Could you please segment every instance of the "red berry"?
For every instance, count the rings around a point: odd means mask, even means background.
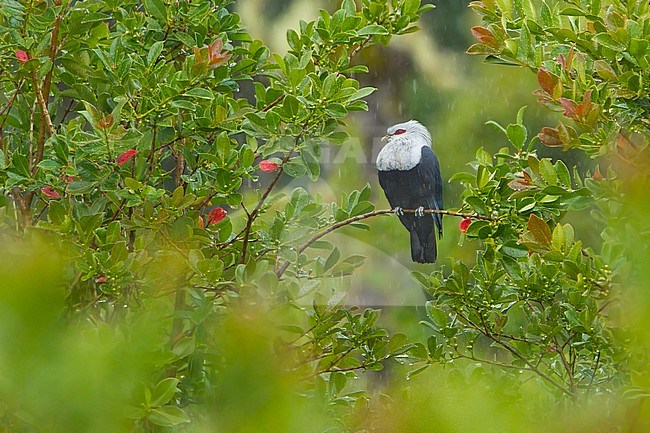
[[[472,222],[472,220],[468,218],[464,218],[460,223],[459,226],[459,230],[464,233],[467,232],[467,231],[469,227]]]
[[[273,172],[277,170],[280,167],[278,163],[268,160],[262,160],[259,164],[259,168],[264,172]]]
[[[60,199],[61,195],[51,186],[46,186],[41,188],[41,192],[46,196],[52,199]]]
[[[16,58],[22,63],[24,63],[29,60],[29,56],[28,53],[23,50],[18,49],[15,54]]]
[[[138,153],[138,151],[134,149],[130,149],[120,155],[117,159],[117,166],[121,166],[127,162],[132,158]]]
[[[228,212],[221,207],[218,207],[211,210],[207,217],[208,222],[208,226],[209,225],[215,224],[220,222],[226,217],[227,213]]]

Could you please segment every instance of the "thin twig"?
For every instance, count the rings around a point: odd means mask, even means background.
[[[241,259],[241,263],[245,263],[251,228],[253,223],[268,197],[282,175],[283,170],[280,168],[265,191],[262,195],[255,208],[250,213],[247,218],[247,224],[243,231],[243,239]],[[282,160],[281,166],[288,162],[289,158],[291,157],[292,151],[289,151]],[[302,135],[297,135],[295,142],[295,146],[296,148]]]
[[[485,359],[477,358],[473,356],[460,353],[457,352],[457,356],[452,356],[451,359],[466,359],[474,361],[488,364],[497,366],[503,368],[518,370],[534,371],[529,368],[530,367],[524,366],[517,366],[509,364],[502,363],[497,361],[493,361]]]
[[[572,366],[568,362],[564,353],[564,350],[560,349],[559,353],[562,364],[567,372],[569,379],[569,383],[571,391],[575,390],[575,383],[574,372]],[[559,343],[556,336],[552,339],[555,343],[556,347],[559,347]]]
[[[304,378],[306,379],[323,374],[329,372],[335,372],[331,369],[339,362],[354,350],[357,347],[350,347],[334,360],[330,362],[329,366],[323,370],[314,372],[306,377]],[[350,370],[344,369],[338,369],[334,371],[348,371]],[[352,368],[354,369],[363,368],[360,366]]]
[[[564,386],[542,371],[538,369],[538,367],[532,363],[522,355],[514,348],[507,343],[494,336],[486,327],[481,327],[474,323],[467,317],[460,313],[457,314],[467,323],[485,336],[493,341],[511,353],[513,356],[521,361],[540,377],[545,380],[564,393],[572,397],[576,397],[575,393],[570,389],[565,388]]]
[[[300,254],[312,244],[321,238],[337,229],[361,220],[380,215],[387,214],[396,213],[396,209],[383,209],[368,212],[360,215],[355,216],[339,222],[323,230],[315,235],[299,247],[297,253]],[[427,209],[422,212],[425,214],[437,214],[485,220],[495,221],[498,219],[476,214],[453,212],[453,211],[433,209]],[[280,269],[276,273],[277,277],[281,277],[290,265],[290,261],[286,261]],[[407,209],[403,209],[402,212],[406,214],[415,214],[417,210]]]
[[[593,371],[593,373],[590,379],[589,383],[586,390],[590,390],[592,386],[594,379],[597,374],[598,369],[600,361],[601,352],[599,351],[598,350]]]
[[[350,53],[349,57],[350,59],[357,55],[371,40],[373,35],[369,35]]]
[[[35,75],[34,74],[33,79],[34,88],[40,112],[41,112],[42,119],[45,123],[46,130],[49,136],[53,135],[55,131],[47,105],[47,101],[45,100],[45,96],[41,90]],[[46,137],[41,140],[40,136],[37,145],[34,168],[42,161],[44,150],[44,144]]]
[[[263,111],[261,112],[266,112],[268,111],[284,99],[285,95],[284,93],[283,93],[261,110]]]
[[[19,93],[24,82],[24,78],[22,78],[17,85],[16,89],[5,104],[3,108],[1,109],[0,110],[0,116],[4,115],[11,107],[18,93]],[[3,127],[5,122],[8,117],[8,115],[0,124],[0,128]]]

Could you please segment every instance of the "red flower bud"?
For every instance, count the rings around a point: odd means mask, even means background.
[[[74,176],[67,175],[63,175],[62,178],[66,183],[70,183],[74,181]]]
[[[222,207],[218,207],[211,210],[207,217],[208,222],[208,226],[209,225],[215,224],[220,222],[226,217],[227,213]]]
[[[469,227],[472,222],[472,220],[468,218],[464,218],[460,223],[459,226],[459,230],[464,233],[467,232],[467,231]]]
[[[101,276],[96,279],[96,283],[105,283],[107,282],[107,278],[105,276]]]
[[[127,162],[138,153],[138,151],[134,149],[130,149],[119,155],[117,159],[117,166],[121,166]]]
[[[24,63],[29,60],[29,56],[28,53],[23,50],[18,49],[15,54],[16,58],[22,63]]]
[[[262,160],[259,164],[259,168],[264,172],[272,172],[277,171],[279,167],[280,167],[278,163],[268,160]]]
[[[50,186],[46,186],[41,188],[41,192],[46,196],[52,199],[60,199],[61,195],[52,187]]]

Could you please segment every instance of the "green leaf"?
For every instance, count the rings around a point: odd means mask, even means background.
[[[327,309],[330,310],[334,310],[339,308],[343,305],[344,305],[347,297],[347,293],[342,291],[337,291],[339,292],[334,292],[327,302]]]
[[[203,99],[209,100],[213,100],[214,99],[214,95],[210,90],[203,88],[192,88],[183,94],[184,96],[188,96]]]
[[[436,307],[432,301],[427,301],[426,308],[427,314],[439,329],[447,327],[449,320],[449,316],[446,312],[441,309]]]
[[[170,401],[173,397],[177,390],[177,386],[179,382],[179,379],[173,378],[166,378],[159,382],[154,389],[152,393],[151,406],[156,407],[164,405]]]
[[[368,96],[373,93],[378,89],[374,87],[365,87],[356,91],[354,95],[349,98],[350,102],[351,101],[362,99]]]
[[[384,27],[379,25],[373,24],[369,25],[368,25],[357,31],[358,36],[382,35],[388,35],[389,33]]]
[[[347,115],[347,111],[345,107],[341,104],[337,103],[331,103],[326,106],[326,112],[331,116],[337,118],[341,118],[346,116]]]
[[[486,166],[482,165],[480,165],[477,170],[476,181],[476,185],[480,188],[482,188],[486,186],[490,179],[490,174]]]
[[[341,9],[345,11],[348,15],[354,15],[356,12],[356,4],[354,0],[343,0],[342,4],[341,5]]]
[[[566,187],[571,188],[571,178],[570,173],[565,163],[561,160],[557,160],[554,166],[556,173],[561,184]]]
[[[403,8],[403,12],[406,14],[413,14],[417,13],[419,8],[420,8],[421,0],[406,0],[404,3]]]
[[[164,45],[164,41],[158,41],[153,44],[149,50],[147,57],[147,62],[149,65],[153,65],[156,61],[160,55],[162,51]]]
[[[527,131],[525,127],[520,124],[510,124],[507,128],[506,132],[508,139],[518,151],[521,149],[525,143],[527,138]]]
[[[407,344],[408,340],[406,335],[401,333],[395,333],[390,339],[388,343],[387,348],[388,352],[392,354],[393,353],[400,350]]]
[[[523,106],[518,110],[516,118],[516,123],[519,125],[523,125],[523,119],[525,111],[527,107],[528,106]]]
[[[618,52],[622,51],[626,49],[625,45],[614,40],[610,34],[606,33],[600,33],[593,37],[594,41],[602,46]]]
[[[73,195],[78,195],[90,193],[95,187],[95,183],[86,181],[74,181],[67,185],[66,189],[66,193]]]
[[[562,224],[557,224],[554,229],[552,235],[552,246],[554,250],[561,251],[565,244],[566,238]]]
[[[406,376],[406,380],[408,380],[413,377],[425,371],[430,365],[431,364],[426,364],[413,370],[408,372]]]
[[[457,181],[463,183],[474,183],[476,179],[476,175],[466,172],[457,172],[449,178],[448,182],[455,182]]]
[[[301,153],[301,157],[303,161],[304,166],[307,170],[307,174],[312,181],[316,181],[320,174],[320,165],[316,156],[312,152],[310,148],[304,148]]]
[[[156,425],[164,427],[169,427],[189,422],[191,421],[188,415],[179,406],[168,405],[153,409],[148,417],[149,421]]]
[[[287,95],[284,99],[283,104],[283,110],[287,118],[291,118],[297,115],[299,111],[299,107],[300,103],[295,97],[291,95]]]
[[[494,121],[490,120],[485,123],[487,125],[493,126],[494,127],[502,132],[507,136],[507,132],[505,128],[498,123]]]
[[[158,20],[167,23],[167,11],[163,0],[144,0],[144,6],[147,12]]]
[[[557,185],[558,177],[554,167],[550,160],[545,158],[540,161],[539,171],[542,178],[550,185]]]
[[[339,250],[336,246],[331,252],[326,261],[323,268],[323,271],[327,271],[330,269],[339,261],[340,257],[340,252]]]
[[[298,178],[303,176],[308,172],[301,158],[295,158],[285,163],[282,167],[283,173],[294,178]]]
[[[471,206],[477,213],[485,215],[489,213],[488,207],[487,206],[483,200],[476,196],[470,196],[465,198],[465,202]],[[479,221],[475,221],[475,223],[477,222]]]
[[[501,260],[506,271],[512,278],[517,279],[521,279],[522,275],[521,268],[518,261],[513,258],[509,256],[502,256]]]
[[[560,11],[560,15],[571,16],[584,16],[588,13],[587,12],[575,7],[567,7]]]
[[[501,251],[502,253],[514,258],[522,258],[528,256],[528,248],[525,246],[520,244],[513,241],[511,241],[501,246]]]

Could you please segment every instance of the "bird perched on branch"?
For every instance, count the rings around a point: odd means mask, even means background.
[[[388,127],[387,134],[381,140],[387,142],[378,155],[377,164],[379,182],[390,204],[396,211],[402,223],[410,233],[412,261],[420,263],[434,263],[437,257],[436,228],[439,237],[442,237],[442,215],[434,213],[424,214],[425,209],[443,210],[442,183],[439,162],[431,147],[431,135],[425,127],[414,120]],[[404,214],[403,209],[415,210],[414,214]]]

